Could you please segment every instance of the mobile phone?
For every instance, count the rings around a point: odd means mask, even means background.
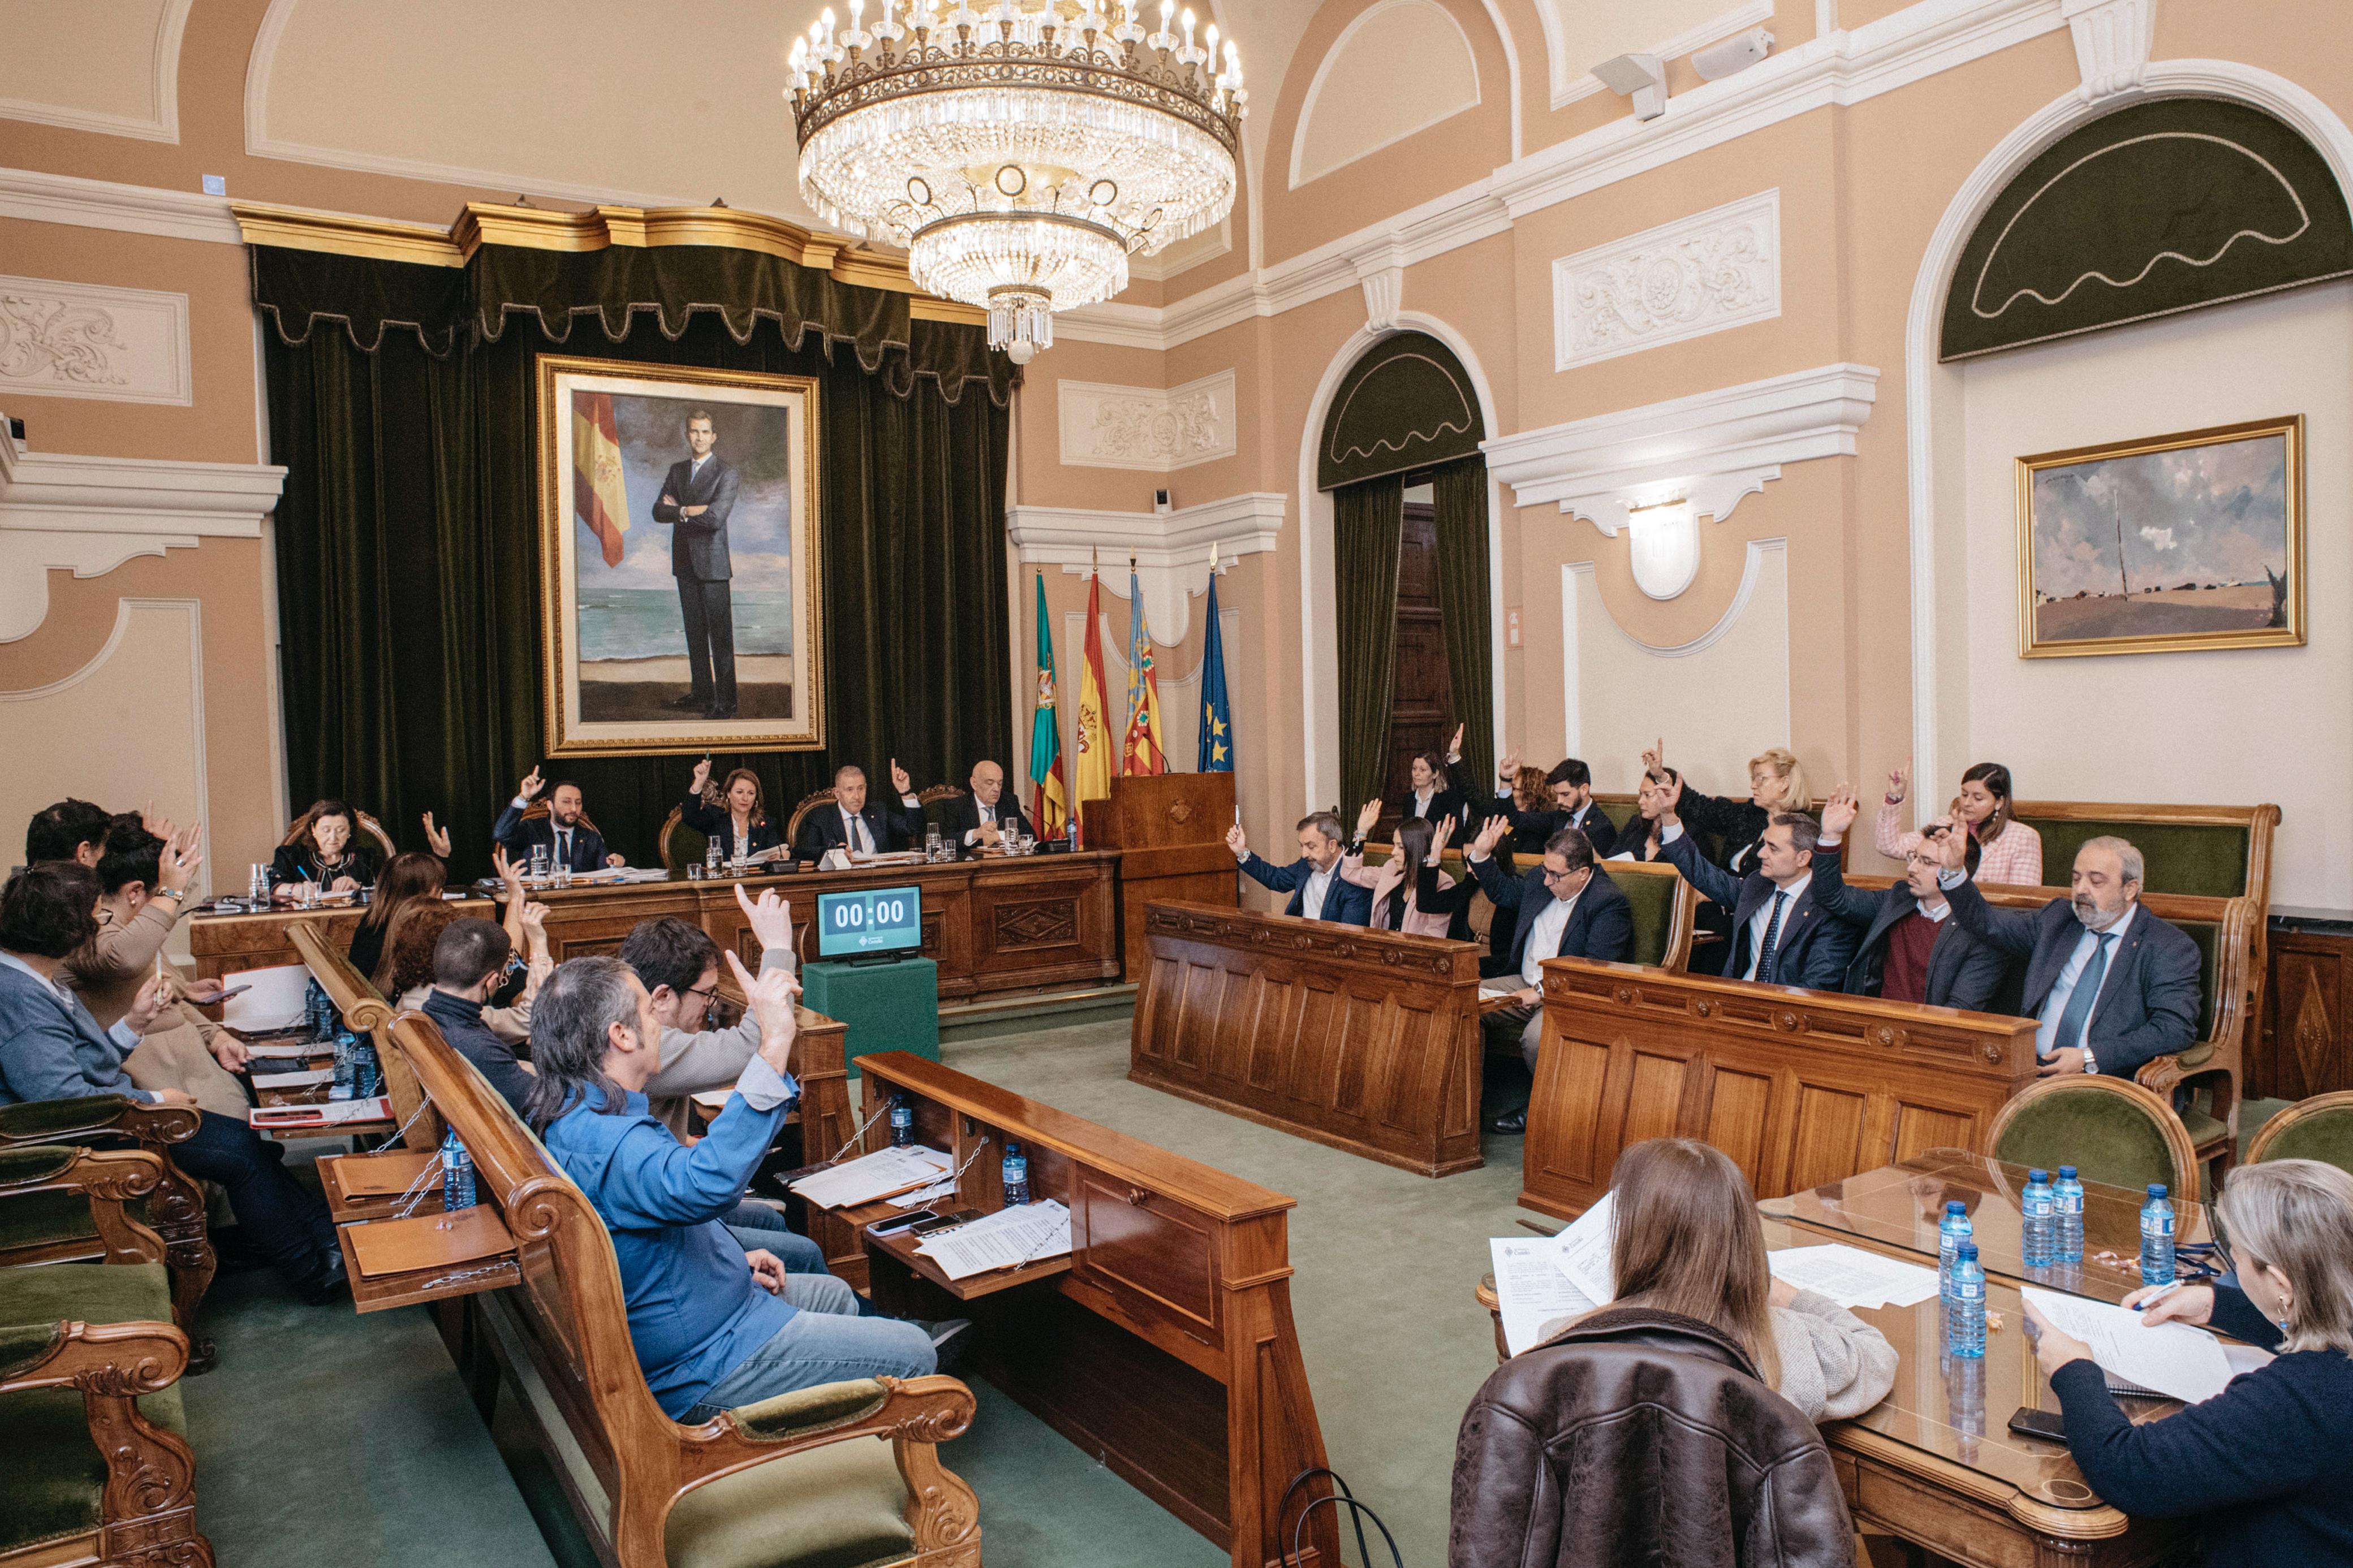
[[[912,1234],[920,1237],[961,1226],[981,1217],[979,1210],[967,1208],[934,1217],[913,1227]]]
[[[872,1223],[866,1227],[870,1235],[880,1237],[897,1234],[937,1218],[934,1211],[927,1208],[920,1208],[903,1214],[889,1216]]]
[[[251,990],[252,986],[248,984],[228,988],[223,992],[217,1001],[224,1001]]]
[[[2011,1432],[2045,1441],[2063,1444],[2067,1441],[2063,1417],[2061,1413],[2032,1407],[2019,1407],[2007,1424]]]

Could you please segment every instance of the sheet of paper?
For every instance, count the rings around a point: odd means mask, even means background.
[[[309,1056],[328,1054],[331,1048],[316,1041],[305,1040],[268,1040],[248,1043],[248,1056],[256,1061],[300,1059]]]
[[[893,1196],[886,1200],[892,1207],[902,1209],[913,1208],[942,1200],[953,1199],[956,1191],[956,1184],[951,1179]]]
[[[1515,1356],[1543,1342],[1568,1321],[1599,1306],[1558,1266],[1553,1238],[1523,1237],[1491,1238],[1491,1255],[1508,1352]]]
[[[807,1201],[828,1208],[842,1208],[870,1202],[917,1185],[928,1185],[954,1164],[950,1154],[922,1146],[887,1148],[793,1181],[790,1188]]]
[[[309,972],[304,965],[293,964],[232,973],[224,976],[224,984],[231,989],[243,984],[251,988],[225,1001],[223,1021],[230,1027],[243,1031],[261,1032],[280,1028],[301,1021],[305,1016]]]
[[[332,1082],[335,1074],[332,1067],[311,1069],[253,1074],[251,1081],[257,1089],[294,1089]]]
[[[259,1131],[284,1131],[338,1125],[352,1122],[392,1119],[392,1103],[386,1096],[377,1098],[274,1108],[253,1108],[248,1110],[248,1124]]]
[[[1606,1194],[1552,1241],[1556,1266],[1595,1305],[1607,1304],[1616,1297],[1610,1257],[1614,1235],[1614,1193]]]
[[[1850,1310],[1915,1305],[1938,1294],[1937,1271],[1841,1244],[1779,1249],[1769,1254],[1768,1264],[1773,1275],[1797,1288],[1812,1290]]]
[[[2096,1363],[2112,1376],[2194,1404],[2220,1394],[2234,1372],[2220,1341],[2201,1329],[2177,1322],[2146,1327],[2135,1310],[2024,1286],[2021,1293],[2054,1326],[2088,1345]]]
[[[723,1109],[734,1091],[733,1085],[725,1088],[695,1092],[691,1098],[695,1104],[715,1111]]]
[[[1069,1253],[1071,1247],[1071,1219],[1066,1206],[1051,1199],[1002,1211],[924,1240],[916,1250],[931,1258],[949,1279],[955,1279]]]

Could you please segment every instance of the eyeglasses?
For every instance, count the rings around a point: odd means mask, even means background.
[[[702,1020],[707,1024],[715,1023],[720,1012],[722,999],[715,985],[712,987],[688,987],[678,994],[684,997],[702,996],[706,999],[702,1010]]]

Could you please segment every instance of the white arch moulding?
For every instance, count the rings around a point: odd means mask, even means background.
[[[1937,363],[1936,343],[1944,300],[1962,247],[1995,197],[2033,158],[2074,129],[2133,103],[2191,96],[2230,99],[2268,112],[2306,138],[2325,158],[2341,187],[2353,200],[2353,131],[2316,96],[2284,77],[2236,61],[2189,58],[2148,63],[2137,82],[2095,97],[2091,82],[2055,100],[2025,120],[1987,154],[1954,195],[1926,247],[1912,291],[1905,336],[1906,472],[1912,636],[1912,727],[1915,777],[1941,779],[1944,742],[1966,740],[1966,711],[1938,716],[1939,626],[1937,599],[1938,447],[1946,428],[1957,415],[1961,371]],[[1919,790],[1914,795],[1926,810],[1934,791]],[[1949,462],[1943,479],[1957,483]]]
[[[1335,516],[1330,496],[1317,488],[1318,454],[1324,426],[1341,382],[1361,356],[1377,342],[1405,331],[1421,331],[1438,339],[1454,353],[1472,380],[1484,428],[1492,434],[1502,428],[1491,382],[1467,338],[1442,320],[1421,311],[1400,310],[1390,327],[1361,327],[1334,353],[1312,398],[1301,439],[1299,477],[1302,683],[1303,809],[1311,811],[1338,797],[1337,753],[1336,605],[1333,570]],[[1490,648],[1492,723],[1498,739],[1505,733],[1501,524],[1503,501],[1500,485],[1491,468],[1487,475],[1488,563],[1491,609]]]

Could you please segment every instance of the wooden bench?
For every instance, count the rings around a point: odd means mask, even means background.
[[[100,1267],[0,1267],[0,1568],[170,1564],[209,1568],[213,1551],[195,1524],[194,1468],[177,1383],[188,1363],[188,1336],[170,1321],[174,1291],[164,1237],[138,1219],[133,1207],[163,1191],[169,1163],[147,1149],[99,1152],[71,1144],[20,1144],[0,1151],[0,1204],[54,1199],[82,1205],[100,1243]]]
[[[478,1197],[512,1236],[515,1284],[468,1294],[477,1344],[519,1398],[593,1546],[608,1568],[784,1568],[795,1564],[919,1564],[923,1568],[978,1568],[980,1531],[972,1489],[939,1463],[934,1447],[965,1432],[976,1408],[970,1390],[952,1377],[886,1378],[828,1384],[733,1410],[694,1426],[671,1420],[654,1400],[635,1357],[616,1255],[603,1220],[529,1130],[423,1015],[410,1013],[391,1024],[392,1039],[428,1100],[462,1139],[474,1161]],[[487,1418],[498,1384],[478,1381],[475,1392]],[[354,1270],[354,1297],[367,1286]]]

